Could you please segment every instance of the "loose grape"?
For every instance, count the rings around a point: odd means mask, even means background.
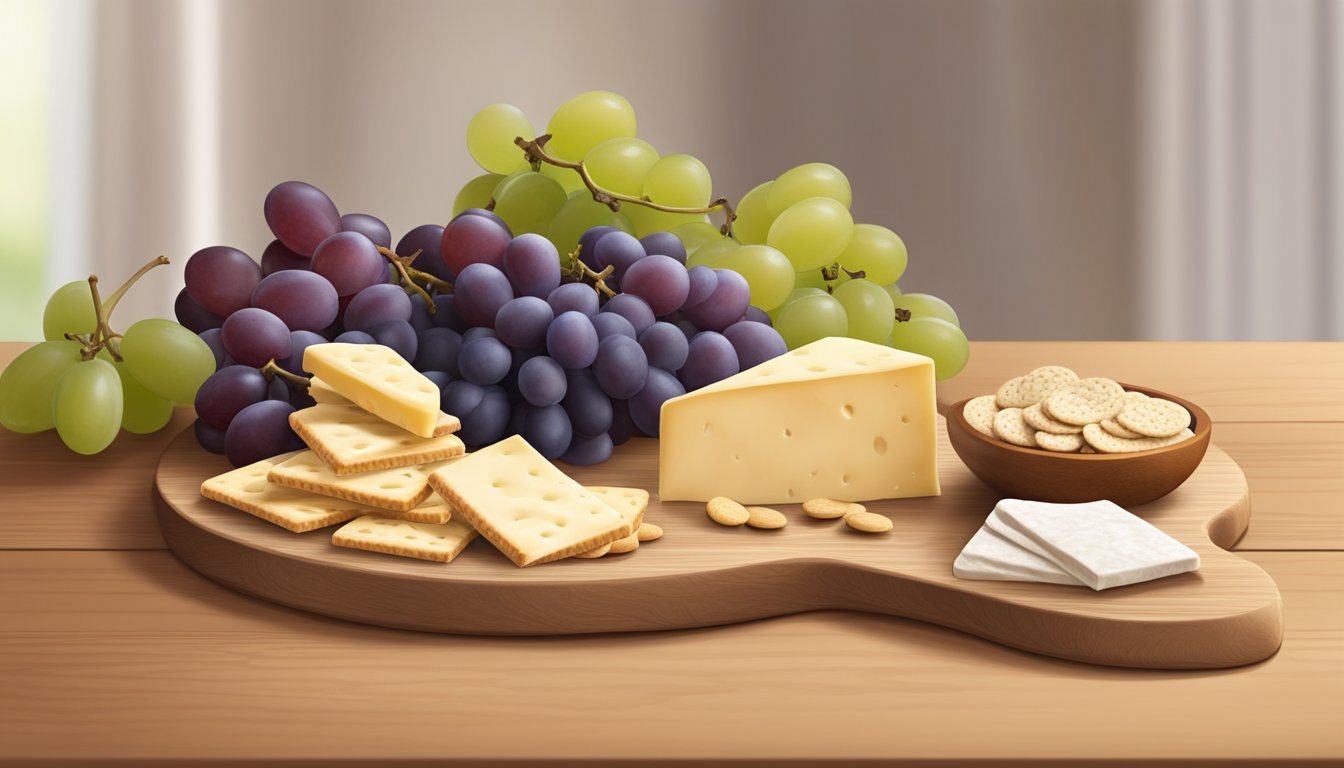
[[[323,276],[314,272],[295,270],[287,270],[264,277],[257,285],[253,293],[251,303],[253,307],[266,310],[281,319],[289,330],[320,331],[334,323],[339,313],[339,299],[335,287]],[[362,290],[359,296],[375,288],[382,289],[390,288],[406,299],[405,295],[398,287],[385,284],[381,284]],[[350,328],[348,308],[346,326]],[[406,309],[409,313],[409,300]]]
[[[770,215],[776,217],[793,205],[808,198],[823,197],[836,201],[848,210],[852,201],[851,187],[845,175],[835,166],[824,163],[808,163],[788,170],[775,179],[766,196],[766,206]]]
[[[290,357],[292,350],[292,339],[288,328],[281,319],[271,312],[257,308],[247,308],[231,314],[222,327],[221,340],[227,354],[239,363],[256,368],[263,367],[268,361]]]
[[[549,121],[546,132],[553,137],[548,144],[548,151],[562,158],[574,161],[581,160],[589,150],[607,140],[620,137],[632,137],[636,135],[636,120],[634,110],[626,99],[618,94],[607,91],[589,91],[575,96],[558,108]]]
[[[56,430],[67,447],[81,455],[91,455],[101,452],[114,440],[121,426],[124,405],[120,376],[112,364],[105,360],[95,358],[69,367],[63,372],[56,384],[52,401],[52,419]]]
[[[497,174],[507,174],[528,170],[530,166],[524,153],[513,141],[517,136],[529,140],[535,138],[535,133],[530,121],[519,108],[506,104],[492,104],[483,108],[472,117],[466,130],[466,143],[472,158],[486,171]]]
[[[908,256],[905,244],[895,232],[883,226],[859,223],[854,225],[850,243],[838,257],[839,265],[853,272],[863,271],[866,279],[879,285],[893,284],[902,276],[907,266]]]
[[[312,256],[320,242],[341,231],[340,215],[335,205],[328,196],[312,185],[297,181],[288,181],[277,185],[268,193],[263,206],[264,215],[268,225],[277,238],[291,250],[302,256]],[[227,314],[227,311],[213,309],[209,303],[201,302],[204,306],[220,314]]]
[[[848,321],[847,333],[850,337],[874,343],[884,343],[891,334],[895,319],[894,306],[888,293],[880,286],[866,279],[854,279],[838,286],[833,293],[834,298],[844,307]]]
[[[65,340],[65,333],[76,334],[91,334],[96,328],[96,315],[89,283],[85,279],[68,283],[55,290],[49,298],[45,307],[43,317],[43,329],[44,339],[50,341]]]
[[[193,402],[198,388],[215,370],[215,357],[209,346],[199,337],[180,325],[168,320],[153,318],[137,321],[126,330],[120,344],[120,352],[130,373],[153,393],[177,403],[185,404]],[[289,342],[287,329],[284,341]]]
[[[352,296],[368,286],[388,282],[388,263],[379,253],[371,240],[358,232],[338,232],[325,239],[316,247],[311,264],[312,271],[326,278],[336,290],[339,297]]]
[[[853,221],[848,209],[834,200],[823,197],[811,197],[796,203],[779,214],[771,226],[767,238],[768,244],[784,253],[793,264],[796,271],[804,271],[832,264],[849,243],[853,228]]]
[[[199,250],[189,258],[184,269],[184,284],[193,301],[211,313],[223,317],[250,305],[252,293],[262,277],[260,265],[240,250],[224,246],[214,246]]]
[[[68,368],[79,363],[81,358],[81,347],[77,342],[61,340],[42,342],[22,352],[0,373],[0,425],[11,431],[22,433],[35,433],[53,429],[52,402],[56,385]]]
[[[888,343],[895,348],[927,356],[934,360],[936,379],[943,380],[953,377],[963,369],[969,357],[969,344],[962,330],[952,323],[937,317],[926,316],[914,318],[909,321],[896,323]]]

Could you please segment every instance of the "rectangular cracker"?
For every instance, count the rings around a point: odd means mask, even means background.
[[[290,426],[336,475],[343,475],[422,464],[454,458],[465,453],[465,445],[453,433],[460,429],[460,421],[454,416],[441,412],[433,438],[421,438],[352,404],[321,403],[315,406],[294,411],[289,417]]]
[[[520,436],[516,435],[448,463],[432,472],[428,481],[453,507],[455,516],[461,516],[519,567],[557,560],[594,549],[628,535],[632,529],[629,519],[575,482],[538,453]]]
[[[331,404],[354,405],[349,399],[341,395],[316,376],[311,376],[309,385],[308,394],[316,402],[320,404]]]
[[[953,573],[958,579],[1009,581],[1023,581],[1081,586],[1081,582],[1070,575],[1051,561],[1023,548],[993,532],[988,526],[982,526],[965,546],[954,562]]]
[[[451,561],[479,534],[465,521],[455,519],[443,524],[418,523],[367,515],[350,522],[333,533],[332,543],[336,546],[446,563]]]
[[[412,509],[428,498],[432,492],[428,482],[429,474],[448,462],[441,462],[372,471],[354,475],[336,475],[313,451],[302,451],[270,468],[267,478],[270,482],[304,490],[309,492],[347,500],[382,509],[404,511]]]
[[[202,483],[200,491],[203,497],[222,503],[294,532],[300,533],[344,522],[376,510],[367,506],[343,500],[338,500],[289,487],[272,484],[267,479],[268,472],[278,463],[294,456],[297,452],[262,460],[208,479]]]
[[[325,384],[360,407],[421,437],[432,438],[440,412],[440,389],[392,349],[376,344],[325,343],[311,345],[304,350],[303,368],[322,379]]]

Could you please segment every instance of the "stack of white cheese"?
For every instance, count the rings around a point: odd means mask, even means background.
[[[1198,570],[1199,555],[1155,526],[1106,500],[1075,504],[1060,504],[1010,499],[1001,500],[953,563],[954,576],[962,579],[1025,581],[1088,586],[1096,591]]]

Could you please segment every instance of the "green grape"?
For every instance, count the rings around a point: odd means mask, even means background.
[[[215,371],[215,357],[209,346],[194,333],[170,320],[152,318],[138,321],[126,330],[120,344],[120,353],[129,372],[152,393],[176,403],[193,404],[198,387]]]
[[[636,117],[630,103],[620,95],[609,91],[589,91],[575,96],[558,108],[549,121],[546,132],[552,136],[546,147],[549,153],[570,161],[582,160],[590,150],[609,139],[636,136]]]
[[[669,232],[682,225],[686,224],[703,223],[707,221],[705,214],[693,214],[671,213],[657,210],[643,205],[628,203],[622,203],[621,212],[627,216],[634,228],[634,233],[641,238],[655,232],[665,231]],[[716,234],[718,227],[714,227]]]
[[[751,305],[767,311],[779,307],[795,288],[795,275],[791,262],[779,251],[766,245],[753,244],[742,246],[717,259],[720,264],[741,274],[749,284]]]
[[[840,265],[851,271],[863,271],[867,279],[880,285],[895,283],[903,274],[907,266],[908,256],[906,246],[898,235],[888,228],[879,225],[859,223],[854,225],[851,239],[848,245],[838,258]]]
[[[680,239],[685,247],[688,255],[693,253],[701,247],[709,243],[725,239],[719,229],[706,221],[682,224],[669,231]]]
[[[789,293],[785,300],[772,310],[767,310],[767,314],[772,321],[776,321],[780,312],[794,301],[805,296],[814,295],[828,295],[824,289],[809,287],[795,287],[795,289]]]
[[[538,172],[526,171],[511,175],[502,180],[492,194],[496,204],[493,211],[507,223],[514,236],[526,233],[545,234],[554,218],[567,199],[566,193],[558,182]]]
[[[633,197],[641,196],[646,175],[659,158],[655,149],[645,141],[632,137],[610,139],[590,150],[583,158],[584,165],[593,181],[600,187],[606,190]]]
[[[649,169],[644,180],[643,195],[652,201],[669,207],[692,208],[707,206],[712,194],[712,178],[706,165],[695,157],[685,154],[671,154],[658,159]]]
[[[837,201],[848,210],[852,201],[851,187],[845,175],[837,167],[824,163],[808,163],[791,169],[778,176],[767,194],[766,205],[769,215],[777,216],[796,203],[811,197],[823,197]]]
[[[95,358],[67,368],[56,384],[51,406],[54,425],[64,444],[76,453],[87,455],[99,453],[111,444],[120,429],[123,415],[123,395],[120,377],[111,362]]]
[[[969,345],[966,337],[959,327],[939,317],[915,317],[908,322],[897,322],[894,326],[888,343],[895,348],[927,356],[933,359],[935,366],[935,379],[940,380],[951,378],[963,369],[969,357]]]
[[[847,336],[848,323],[844,308],[834,297],[823,292],[817,294],[801,296],[786,304],[774,321],[774,326],[791,350],[822,338],[833,336]]]
[[[687,269],[697,266],[705,266],[716,269],[726,267],[726,259],[738,252],[741,247],[736,241],[729,238],[723,238],[706,244],[689,254],[686,264]]]
[[[576,170],[543,163],[539,168],[542,174],[559,182],[567,194],[581,190],[588,191],[580,175]]]
[[[913,318],[928,317],[939,318],[959,327],[959,319],[955,311],[948,303],[933,295],[920,293],[902,294],[896,307],[909,310]]]
[[[901,306],[897,302],[902,296],[902,291],[896,283],[892,283],[892,284],[884,286],[884,288],[892,299],[896,307],[897,306]]]
[[[129,432],[137,434],[150,434],[163,428],[172,418],[174,406],[172,402],[151,392],[131,374],[124,363],[116,363],[105,348],[99,351],[97,357],[110,363],[115,369],[120,377],[123,404],[121,422],[121,427]]]
[[[821,268],[806,270],[805,272],[795,272],[795,286],[816,288],[825,291],[827,288],[827,282],[824,277],[823,272]]]
[[[852,215],[843,205],[829,198],[813,197],[795,203],[777,217],[769,230],[767,243],[785,254],[794,265],[795,271],[804,271],[832,264],[848,244],[853,228]]]
[[[11,431],[22,433],[38,433],[53,428],[52,411],[52,399],[57,382],[70,367],[81,361],[81,345],[72,341],[54,340],[39,343],[18,355],[0,374],[0,425]],[[213,368],[213,353],[210,360]]]
[[[472,179],[464,185],[455,198],[452,208],[452,215],[456,215],[464,210],[471,208],[485,208],[489,201],[494,190],[505,177],[498,174],[483,174]]]
[[[589,228],[603,225],[616,227],[629,233],[634,233],[634,228],[624,213],[613,211],[607,205],[597,202],[588,191],[584,189],[570,193],[550,223],[547,236],[561,254],[563,263],[568,263],[567,255],[575,250],[581,235]]]
[[[767,181],[753,188],[743,196],[735,210],[736,216],[733,226],[733,232],[736,239],[743,244],[766,244],[769,229],[775,218],[766,209],[766,199],[774,181]]]
[[[890,337],[895,320],[894,305],[890,297],[882,287],[866,279],[852,279],[836,287],[832,295],[844,307],[848,320],[848,335],[853,338],[875,343],[885,343]]]
[[[519,108],[506,104],[492,104],[483,108],[472,117],[466,130],[466,141],[469,152],[475,161],[485,170],[491,173],[505,175],[530,169],[530,164],[524,151],[514,143],[514,138],[521,137],[528,140],[535,138],[534,129],[525,114]]]
[[[43,328],[44,338],[49,341],[65,340],[65,333],[78,334],[91,334],[96,328],[97,320],[90,287],[87,279],[68,283],[55,290],[48,300],[43,314]]]

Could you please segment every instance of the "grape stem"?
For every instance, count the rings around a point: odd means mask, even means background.
[[[719,232],[728,237],[733,236],[732,226],[737,214],[726,198],[717,198],[707,206],[691,208],[672,207],[656,203],[645,197],[635,197],[606,190],[597,184],[582,161],[572,162],[558,158],[546,152],[545,145],[552,138],[549,133],[530,140],[517,136],[513,142],[524,151],[530,163],[536,166],[541,163],[576,171],[596,201],[606,205],[613,211],[619,211],[621,204],[626,203],[641,205],[658,211],[677,214],[707,214],[721,209],[725,216],[725,221]]]
[[[111,315],[119,301],[134,284],[149,271],[155,267],[169,263],[168,257],[160,255],[143,266],[120,286],[104,303],[97,287],[98,279],[96,275],[92,275],[88,278],[95,314],[96,327],[91,334],[80,334],[64,333],[65,338],[81,344],[81,356],[84,361],[91,360],[101,349],[106,349],[116,362],[122,362],[118,345],[113,342],[122,336],[111,329],[109,322]]]
[[[96,326],[89,343],[84,346],[81,351],[81,360],[87,361],[93,358],[99,350],[106,346],[113,335],[107,321],[107,313],[102,303],[98,288],[98,279],[96,275],[91,275],[88,279],[95,311]],[[123,362],[117,350],[109,348],[109,352],[117,362]]]
[[[422,253],[422,249],[417,250],[409,256],[401,256],[390,249],[382,246],[377,246],[378,252],[391,262],[397,270],[399,277],[399,281],[403,287],[409,287],[421,296],[427,304],[428,312],[432,315],[436,313],[437,307],[427,291],[415,281],[422,280],[435,288],[438,293],[453,293],[453,285],[429,273],[413,268],[410,264]]]
[[[910,310],[898,307],[894,310],[896,322],[907,322],[911,320],[912,314]]]
[[[105,315],[109,318],[120,300],[133,285],[145,274],[157,266],[166,265],[170,263],[166,256],[160,255],[143,266],[120,286],[108,299],[102,309]]]
[[[306,387],[311,385],[311,379],[294,374],[284,369],[277,365],[276,361],[272,359],[261,368],[259,370],[269,383],[276,376],[296,384]]]
[[[563,276],[575,282],[582,282],[585,278],[593,280],[593,288],[611,299],[617,293],[606,284],[605,279],[614,273],[614,265],[609,265],[600,272],[595,272],[578,258],[583,247],[580,243],[573,252],[569,254],[570,264],[567,271]]]

